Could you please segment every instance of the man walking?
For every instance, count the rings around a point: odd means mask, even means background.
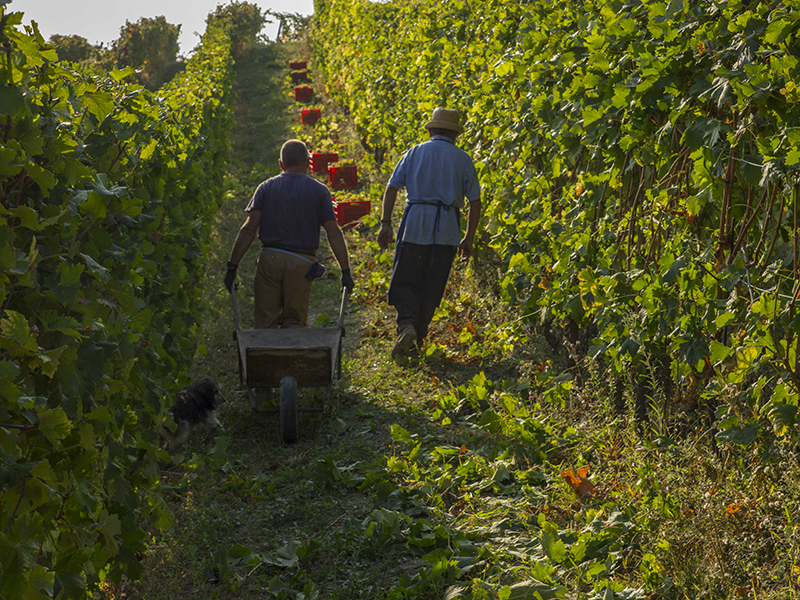
[[[439,107],[435,109],[430,120],[425,126],[431,139],[409,149],[394,169],[383,196],[381,226],[377,243],[387,249],[392,236],[391,216],[399,189],[406,187],[406,203],[398,230],[392,274],[387,301],[397,310],[397,338],[392,353],[393,357],[410,354],[415,344],[421,345],[428,332],[428,326],[443,296],[451,267],[458,250],[464,258],[470,256],[481,210],[480,188],[474,164],[469,155],[455,145],[456,137],[463,132],[458,111]],[[469,202],[466,232],[462,240],[460,228],[460,209],[464,207],[464,198]]]
[[[283,173],[260,184],[245,210],[249,214],[238,234],[229,259],[225,279],[226,288],[231,292],[235,279],[238,265],[257,236],[263,245],[258,257],[254,286],[255,306],[254,325],[255,329],[270,328],[295,328],[306,327],[312,281],[324,273],[324,267],[317,262],[316,251],[319,246],[320,226],[324,228],[332,251],[341,269],[341,283],[349,292],[354,287],[345,240],[334,213],[330,192],[327,187],[308,175],[308,151],[304,143],[298,140],[289,140],[282,146],[279,163]]]

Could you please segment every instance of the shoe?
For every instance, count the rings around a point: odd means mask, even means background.
[[[400,327],[400,331],[391,353],[392,358],[399,356],[408,356],[411,352],[415,344],[417,337],[416,331],[413,324],[406,324]]]

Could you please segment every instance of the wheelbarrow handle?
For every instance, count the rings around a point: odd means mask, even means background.
[[[238,305],[236,293],[237,284],[235,281],[234,283],[230,291],[231,291],[233,311],[235,330],[234,334],[240,330],[238,309]]]
[[[343,331],[344,325],[344,316],[348,298],[349,294],[347,288],[343,288],[342,299],[341,301],[340,312],[338,323],[338,328]]]

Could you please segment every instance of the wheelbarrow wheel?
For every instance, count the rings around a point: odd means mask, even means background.
[[[282,437],[285,443],[292,443],[296,442],[298,438],[297,413],[297,382],[293,377],[287,376],[281,380],[280,387],[280,417]]]

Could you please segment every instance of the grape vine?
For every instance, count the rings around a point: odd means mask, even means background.
[[[571,3],[446,0],[374,3],[361,0],[316,0],[313,40],[318,68],[325,73],[329,93],[348,108],[366,144],[394,158],[424,135],[421,125],[437,104],[458,108],[466,118],[464,144],[476,158],[488,206],[483,246],[498,253],[507,267],[502,292],[532,323],[559,323],[576,355],[599,358],[621,378],[637,381],[641,397],[664,389],[660,430],[663,434],[670,404],[697,397],[715,412],[721,441],[747,444],[774,431],[785,440],[798,438],[797,394],[800,387],[800,299],[798,211],[800,152],[798,1],[757,2],[604,1]]]
[[[187,383],[186,367],[197,350],[196,334],[203,304],[201,293],[211,221],[223,192],[232,72],[231,41],[222,23],[212,20],[186,70],[154,95],[131,81],[134,69],[115,70],[98,78],[59,60],[54,48],[46,44],[35,25],[21,29],[22,14],[0,4],[0,373],[0,596],[6,598],[87,597],[105,581],[118,582],[122,576],[137,577],[148,537],[143,528],[146,519],[163,528],[172,518],[161,496],[157,459],[168,458],[159,448],[156,430],[175,391]]]

